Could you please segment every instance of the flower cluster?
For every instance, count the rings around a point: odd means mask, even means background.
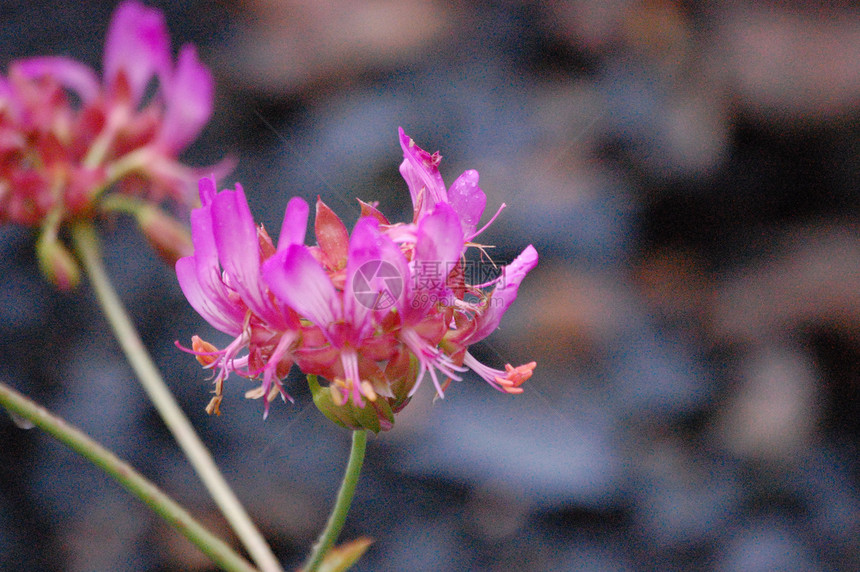
[[[117,182],[124,196],[139,196],[154,204],[167,198],[185,206],[191,204],[197,171],[179,162],[176,155],[197,137],[213,111],[214,82],[210,73],[200,62],[192,45],[182,47],[174,64],[167,28],[162,13],[131,0],[122,3],[115,12],[107,34],[101,79],[85,64],[63,56],[26,58],[12,62],[5,77],[0,77],[0,221],[42,227],[44,235],[54,235],[61,224],[103,208],[105,191]]]
[[[361,216],[350,234],[341,219],[318,198],[314,223],[317,245],[304,245],[309,207],[301,198],[290,199],[276,247],[263,227],[255,225],[241,186],[217,193],[213,179],[200,180],[201,208],[192,211],[193,255],[177,261],[178,282],[190,303],[213,327],[235,338],[222,350],[194,336],[191,351],[204,366],[215,369],[215,396],[206,410],[219,413],[224,380],[232,373],[262,381],[247,397],[263,398],[266,412],[276,395],[290,399],[281,382],[295,363],[307,375],[318,407],[330,418],[347,427],[386,430],[393,425],[395,413],[405,406],[428,374],[440,397],[451,380],[457,380],[470,368],[498,390],[513,394],[522,392],[521,384],[531,376],[535,362],[499,370],[480,363],[467,349],[493,332],[515,297],[522,279],[537,263],[537,251],[530,245],[491,282],[469,285],[465,279],[465,250],[473,245],[486,201],[475,170],[466,171],[447,190],[438,169],[441,156],[424,151],[400,130],[400,142],[405,156],[400,170],[409,187],[414,208],[413,222],[392,224],[374,205],[361,202]],[[322,376],[330,383],[323,389],[315,377]]]

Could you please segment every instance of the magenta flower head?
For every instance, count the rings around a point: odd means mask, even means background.
[[[29,57],[10,64],[6,77],[0,77],[0,221],[42,227],[44,236],[53,236],[62,223],[108,210],[128,210],[141,217],[134,207],[142,202],[152,206],[166,200],[185,207],[194,201],[194,184],[201,174],[178,161],[177,155],[196,138],[212,114],[214,85],[210,72],[200,62],[192,45],[183,46],[174,63],[165,21],[160,11],[129,0],[118,5],[108,30],[101,79],[90,67],[64,56]],[[147,237],[156,239],[172,221],[153,221],[151,210],[146,215],[152,228]],[[108,195],[115,185],[118,192]]]
[[[194,336],[191,351],[205,367],[215,369],[216,396],[208,409],[217,413],[224,380],[231,373],[261,381],[261,386],[246,395],[265,398],[265,411],[276,394],[289,398],[281,383],[294,363],[307,375],[317,408],[336,423],[354,429],[388,430],[394,425],[394,415],[408,404],[424,377],[429,376],[440,398],[452,380],[459,381],[469,368],[498,390],[516,395],[535,369],[535,362],[497,369],[481,364],[467,349],[492,333],[515,298],[520,284],[539,259],[530,245],[490,283],[470,284],[466,279],[466,250],[471,247],[486,201],[475,171],[467,171],[447,190],[437,169],[440,157],[421,150],[400,130],[405,159],[401,169],[412,196],[415,215],[411,223],[391,224],[376,206],[361,202],[362,214],[350,234],[343,222],[318,198],[316,207],[314,247],[304,244],[308,204],[296,197],[288,203],[277,249],[262,228],[254,225],[242,190],[216,192],[212,180],[200,181],[201,208],[191,213],[195,254],[177,262],[179,282],[190,303],[213,327],[235,337],[222,351]]]
[[[200,179],[199,189],[202,206],[191,213],[191,223],[194,255],[179,259],[176,265],[178,282],[190,304],[216,329],[234,337],[234,341],[221,351],[196,336],[192,342],[192,351],[204,366],[216,369],[215,396],[206,410],[219,414],[223,382],[231,372],[247,378],[262,378],[261,386],[247,395],[264,399],[266,413],[271,402],[278,393],[289,399],[280,382],[292,368],[294,347],[300,336],[301,323],[291,308],[273,297],[262,279],[260,270],[262,263],[277,252],[263,226],[255,227],[242,187],[217,193],[214,179]],[[296,243],[303,244],[308,213],[308,205],[301,198],[294,198],[288,203],[279,245],[281,251]]]

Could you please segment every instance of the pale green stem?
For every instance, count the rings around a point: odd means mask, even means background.
[[[304,567],[303,572],[317,572],[325,556],[334,545],[345,522],[361,471],[365,454],[367,435],[367,430],[354,430],[352,436],[352,445],[349,459],[342,483],[337,498],[336,502],[328,521]]]
[[[252,558],[262,572],[282,572],[282,568],[270,548],[221,474],[209,452],[178,405],[147,352],[106,274],[102,263],[100,249],[94,228],[90,223],[80,222],[72,227],[73,242],[91,282],[98,300],[127,358],[145,391],[221,511]]]
[[[169,524],[194,544],[217,565],[230,572],[256,572],[252,566],[225,543],[206,529],[183,508],[124,461],[79,430],[4,384],[0,383],[0,406],[32,423],[60,441],[110,475],[135,496],[148,505]]]
[[[134,216],[138,214],[142,209],[151,205],[144,200],[135,198],[122,194],[114,193],[104,198],[100,204],[101,209],[106,212],[122,212]]]
[[[108,181],[112,183],[118,181],[127,174],[144,166],[151,155],[150,147],[141,147],[125,155],[110,165],[107,171]]]
[[[112,111],[107,118],[105,126],[93,143],[83,161],[84,166],[90,168],[94,168],[101,164],[116,136],[117,131],[122,124],[128,120],[130,109],[126,106],[114,107]]]
[[[92,189],[89,199],[93,202],[115,183],[130,173],[143,167],[147,162],[150,156],[150,151],[148,147],[143,147],[132,151],[115,161],[106,165],[106,178],[100,185]],[[95,148],[91,148],[91,153],[95,151]]]

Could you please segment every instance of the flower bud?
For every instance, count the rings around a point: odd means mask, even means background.
[[[334,547],[325,555],[320,569],[332,572],[346,571],[361,558],[373,542],[373,540],[367,537],[361,537]]]
[[[394,414],[387,400],[380,397],[373,401],[368,400],[362,408],[357,407],[351,400],[347,400],[343,405],[336,404],[344,399],[338,399],[333,395],[331,387],[321,387],[315,375],[309,374],[307,378],[314,402],[317,407],[328,419],[345,428],[355,430],[367,429],[377,433],[391,429],[394,424]]]
[[[194,250],[189,231],[186,227],[162,210],[154,206],[147,204],[135,212],[140,229],[151,246],[169,264],[174,265],[179,258],[192,255]]]
[[[37,256],[40,269],[45,277],[62,291],[68,291],[73,289],[78,285],[80,278],[80,268],[70,251],[53,235],[43,234],[38,241],[36,247]]]

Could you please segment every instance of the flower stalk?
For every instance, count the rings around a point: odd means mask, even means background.
[[[108,277],[102,263],[99,243],[93,225],[88,222],[79,222],[72,227],[72,237],[75,249],[92,284],[99,303],[142,386],[210,494],[252,558],[262,572],[280,572],[282,568],[270,548],[221,474],[209,452],[178,405],[147,352]]]
[[[254,572],[255,568],[220,539],[210,532],[177,503],[132,467],[78,429],[4,384],[0,383],[0,404],[10,412],[31,422],[107,473],[131,493],[149,506],[170,525],[195,545],[217,565],[229,572]]]
[[[352,435],[352,444],[349,459],[342,483],[334,506],[328,521],[304,567],[303,572],[316,572],[320,567],[326,555],[334,546],[346,520],[361,471],[366,450],[367,430],[353,430]]]

